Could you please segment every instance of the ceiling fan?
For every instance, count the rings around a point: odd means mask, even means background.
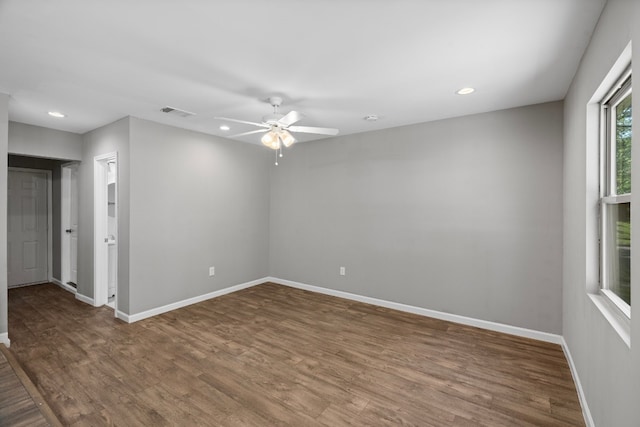
[[[338,134],[339,129],[317,127],[301,126],[293,126],[293,124],[301,120],[304,116],[301,112],[291,111],[285,115],[278,111],[282,101],[282,97],[273,96],[268,99],[273,108],[273,113],[263,116],[261,123],[247,121],[223,117],[215,117],[215,119],[229,121],[261,127],[261,129],[246,132],[230,136],[231,138],[253,134],[264,133],[261,140],[264,145],[275,150],[280,150],[280,156],[282,156],[281,151],[283,146],[288,147],[297,141],[290,132],[299,133],[308,133],[334,136]]]

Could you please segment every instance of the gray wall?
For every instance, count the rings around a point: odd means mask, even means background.
[[[587,123],[587,105],[620,54],[632,38],[636,40],[633,50],[633,63],[640,63],[640,2],[625,0],[609,0],[606,6],[566,98],[564,115],[565,129],[564,173],[564,194],[563,334],[571,353],[583,387],[591,413],[597,426],[639,426],[640,422],[640,320],[637,310],[640,305],[640,274],[632,268],[632,306],[636,307],[631,317],[631,349],[625,344],[594,304],[586,292],[597,290],[597,205],[597,144],[598,132],[597,113],[592,122]],[[635,190],[632,197],[632,241],[640,242],[640,208],[640,190],[640,174],[636,173],[640,162],[640,145],[634,137],[632,185]],[[632,266],[640,266],[640,252],[633,245]],[[640,123],[640,110],[634,109],[634,123]]]
[[[0,183],[4,183],[0,187],[0,334],[8,333],[8,314],[7,273],[7,198],[8,162],[8,104],[9,96],[5,94],[0,93]]]
[[[269,186],[270,152],[264,148],[133,118],[131,122],[130,250],[130,310],[132,314],[263,277],[268,275],[269,204]],[[215,276],[208,277],[208,266],[216,266]]]
[[[118,310],[129,313],[129,174],[130,166],[129,143],[129,136],[130,118],[125,118],[87,133],[83,135],[82,152],[82,161],[79,166],[78,172],[79,194],[78,253],[78,275],[77,292],[90,298],[94,298],[94,157],[101,155],[117,152],[118,156],[118,249]]]
[[[13,155],[9,155],[8,163],[9,167],[25,168],[34,169],[47,170],[52,172],[52,192],[51,196],[52,200],[52,268],[51,277],[61,280],[61,165],[67,162],[65,161]]]
[[[270,246],[270,274],[275,277],[465,316],[553,333],[561,333],[562,181],[562,103],[557,102],[415,125],[300,144],[287,151],[279,166],[272,169]],[[346,277],[339,276],[339,266],[346,266]]]
[[[83,135],[83,159],[79,169],[80,195],[78,292],[93,299],[93,165],[95,156],[113,152],[118,152],[118,310],[128,314],[133,314],[266,276],[268,272],[269,191],[267,151],[258,147],[162,125],[134,118],[126,118]],[[216,266],[216,276],[209,278],[208,266]]]
[[[40,157],[55,159],[70,160],[81,160],[82,156],[82,136],[78,134],[15,122],[9,122],[9,153],[18,155]]]

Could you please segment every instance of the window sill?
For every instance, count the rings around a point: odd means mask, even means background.
[[[599,294],[588,294],[591,300],[603,315],[627,346],[629,349],[631,345],[630,340],[630,331],[631,327],[630,323],[630,319],[625,316],[620,311],[606,296]]]

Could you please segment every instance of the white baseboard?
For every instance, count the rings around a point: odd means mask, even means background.
[[[59,280],[55,278],[52,278],[51,277],[50,282],[55,284],[62,288],[63,289],[71,293],[76,294],[77,292],[76,288],[73,288],[72,286],[65,284]]]
[[[360,295],[273,277],[265,277],[180,301],[131,315],[118,310],[116,313],[116,317],[128,323],[136,322],[157,315],[210,299],[268,282],[351,300],[410,313],[489,330],[561,345],[568,362],[576,386],[584,417],[587,427],[595,427],[570,351],[563,337],[559,335],[473,318],[438,311],[379,299]],[[94,300],[76,292],[76,299],[92,305],[94,304]],[[4,343],[8,348],[9,343],[8,333],[0,334],[0,343]],[[55,284],[62,285],[55,280]]]
[[[278,284],[356,301],[415,314],[424,316],[480,328],[557,344],[561,344],[563,336],[499,323],[452,314],[424,308],[379,299],[321,287],[306,284],[272,277],[268,277],[266,280]]]
[[[119,310],[117,310],[115,314],[115,317],[124,321],[128,323],[132,323],[132,322],[129,315]]]
[[[0,333],[0,344],[4,344],[8,349],[10,346],[10,340],[7,332],[4,333]]]
[[[40,285],[49,283],[49,280],[45,280],[47,281],[40,281],[31,283],[21,284],[10,286],[9,285],[7,289],[13,289]]]
[[[144,311],[136,314],[128,315],[119,311],[117,313],[117,317],[129,323],[131,323],[174,310],[190,305],[224,295],[261,284],[267,282],[268,278],[263,278],[236,285],[226,288],[180,301],[163,306]]]
[[[585,394],[580,381],[576,367],[572,358],[571,353],[567,344],[563,336],[561,340],[561,345],[566,358],[568,362],[573,379],[576,386],[577,391],[582,410],[585,423],[587,427],[595,427],[595,424],[590,412]]]
[[[95,304],[94,299],[86,296],[77,292],[75,294],[75,298],[80,301],[92,305],[90,306],[95,306]]]
[[[561,345],[568,362],[577,390],[585,421],[587,427],[595,427],[580,380],[569,349],[565,340],[561,335],[554,334],[478,319],[443,312],[360,295],[273,277],[265,277],[173,303],[131,315],[118,310],[116,313],[116,317],[126,322],[131,323],[197,303],[258,285],[263,283],[270,282],[295,288],[379,306],[461,324]],[[76,292],[75,295],[76,299],[94,306],[94,300]],[[0,335],[0,342],[9,347],[10,343],[7,332]],[[63,284],[56,280],[52,281],[65,289]]]

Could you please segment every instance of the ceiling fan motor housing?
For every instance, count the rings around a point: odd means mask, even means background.
[[[273,125],[285,115],[278,112],[278,109],[282,103],[282,98],[277,96],[273,96],[267,99],[274,109],[273,113],[263,116],[262,119],[263,122],[268,124]]]
[[[277,123],[284,115],[280,113],[272,113],[266,115],[262,117],[262,121],[265,123],[272,125]]]
[[[268,98],[269,103],[275,108],[279,107],[282,103],[283,99],[281,97],[275,96],[273,96]]]

